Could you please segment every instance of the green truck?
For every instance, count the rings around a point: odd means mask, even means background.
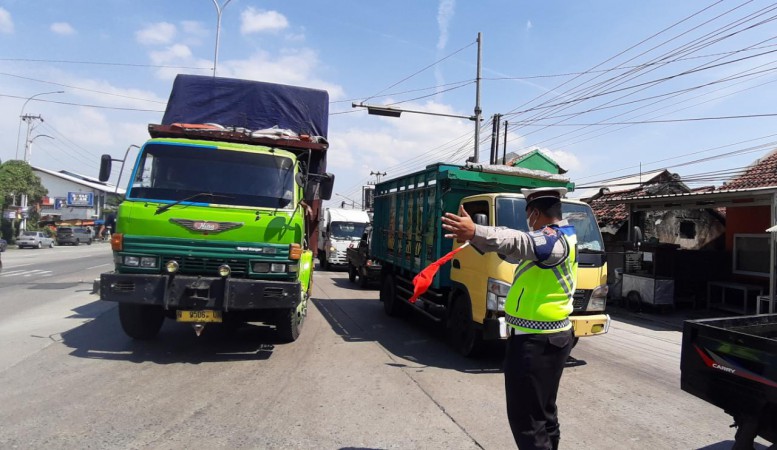
[[[444,237],[440,217],[447,212],[456,213],[461,204],[477,224],[526,230],[525,203],[521,189],[554,186],[574,189],[574,184],[562,176],[531,169],[493,165],[474,165],[462,166],[439,163],[428,166],[423,170],[379,183],[375,191],[371,255],[382,267],[380,297],[387,315],[398,316],[414,311],[445,325],[452,345],[465,356],[477,356],[484,341],[506,339],[508,332],[504,317],[504,302],[513,280],[515,261],[506,261],[495,253],[480,254],[471,246],[459,252],[449,264],[444,264],[435,277],[431,288],[414,303],[408,301],[413,292],[412,279],[427,266],[460,245]],[[607,268],[602,237],[594,214],[587,204],[578,201],[563,199],[562,214],[575,228],[578,238],[578,277],[571,319],[577,337],[598,335],[608,332],[610,318],[604,312],[608,287],[606,281]]]
[[[150,139],[139,150],[123,202],[118,207],[115,230],[111,238],[115,269],[100,276],[100,300],[116,302],[123,332],[135,339],[155,338],[167,318],[192,324],[198,336],[210,322],[231,330],[241,323],[259,321],[274,325],[281,341],[296,341],[304,321],[311,288],[318,213],[321,201],[330,198],[335,176],[326,172],[328,94],[324,91],[291,86],[223,78],[180,75],[175,80],[162,123],[149,125]],[[109,179],[113,158],[103,154],[99,180]]]

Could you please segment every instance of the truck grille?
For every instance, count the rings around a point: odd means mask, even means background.
[[[163,265],[169,261],[174,260],[178,262],[180,273],[191,274],[214,275],[217,273],[218,267],[224,264],[228,265],[231,270],[231,276],[241,278],[247,276],[247,261],[243,260],[219,258],[210,258],[191,256],[166,256],[164,260]]]
[[[577,289],[573,295],[573,311],[584,311],[587,307],[588,302],[590,297],[590,290],[585,290]]]

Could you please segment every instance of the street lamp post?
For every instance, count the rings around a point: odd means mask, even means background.
[[[470,116],[455,115],[403,109],[387,106],[369,105],[362,103],[352,103],[353,108],[361,107],[366,108],[369,114],[390,117],[400,117],[401,112],[467,119],[475,122],[474,150],[474,154],[471,158],[472,162],[477,163],[479,160],[480,126],[482,111],[480,104],[481,61],[482,36],[479,31],[477,39],[477,63],[476,86],[476,97],[475,102],[474,115]]]
[[[49,92],[45,92],[36,94],[26,99],[21,109],[19,127],[17,133],[17,139],[15,159],[18,159],[18,153],[20,136],[21,124],[22,120],[21,119],[24,115],[24,110],[28,102],[36,97],[44,95],[53,94],[57,94],[64,93],[64,91],[53,91]]]
[[[217,21],[216,38],[214,58],[213,76],[215,77],[217,68],[218,61],[219,43],[220,37],[221,19],[222,13],[231,0],[226,0],[221,7],[217,1],[218,0],[212,0],[217,11]]]

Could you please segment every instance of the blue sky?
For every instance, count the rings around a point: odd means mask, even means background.
[[[691,121],[686,119],[773,114],[777,61],[777,26],[771,21],[777,13],[768,1],[627,2],[604,0],[595,2],[486,0],[392,1],[341,0],[332,2],[232,0],[223,10],[217,75],[328,89],[330,96],[330,170],[337,175],[335,193],[359,201],[360,188],[375,170],[395,176],[437,161],[462,163],[472,152],[474,124],[467,120],[405,113],[398,119],[371,116],[350,106],[354,100],[375,104],[395,104],[406,109],[469,116],[474,108],[478,32],[483,33],[481,100],[483,112],[481,160],[488,160],[491,115],[509,113],[508,151],[523,153],[538,147],[560,163],[579,186],[600,184],[605,179],[668,167],[696,184],[717,184],[776,147],[775,116]],[[24,113],[43,117],[44,123],[36,122],[30,162],[39,167],[96,175],[101,153],[121,157],[129,146],[147,140],[147,123],[159,123],[175,73],[212,74],[217,13],[212,0],[167,0],[38,1],[0,0],[0,160],[23,157],[17,146],[21,108],[32,95],[61,90],[65,93],[40,95],[25,104]]]

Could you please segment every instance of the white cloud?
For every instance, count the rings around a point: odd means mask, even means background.
[[[158,22],[160,23],[151,24],[144,28],[136,32],[135,36],[138,43],[145,45],[163,45],[171,43],[175,37],[177,32],[177,29],[175,25],[167,22]]]
[[[287,28],[289,25],[287,18],[283,15],[275,11],[270,11],[258,10],[250,6],[241,13],[241,33],[245,35],[248,34],[270,31],[277,31]]]
[[[54,33],[60,35],[71,35],[76,34],[76,30],[68,23],[64,22],[57,22],[50,25],[50,30]]]
[[[243,60],[219,60],[218,76],[237,78],[302,86],[328,90],[331,100],[342,98],[344,94],[343,88],[338,85],[320,80],[316,75],[321,65],[317,53],[310,49],[301,49],[297,50],[288,50],[279,55],[273,55],[265,51],[258,51]]]
[[[441,50],[446,47],[449,35],[448,30],[450,23],[455,11],[455,0],[441,0],[438,7],[437,22],[438,22],[439,34],[437,45],[437,49]]]
[[[533,25],[531,21],[529,19],[526,24],[526,31],[530,31],[533,27]]]
[[[11,34],[14,32],[14,24],[11,17],[10,13],[6,10],[0,6],[0,33]]]
[[[210,34],[209,30],[200,22],[196,21],[181,21],[181,28],[184,33],[195,36],[200,37],[205,37]]]
[[[571,172],[576,172],[582,168],[582,163],[575,155],[569,152],[561,150],[554,150],[546,148],[539,148],[541,152],[555,161],[563,168]]]

